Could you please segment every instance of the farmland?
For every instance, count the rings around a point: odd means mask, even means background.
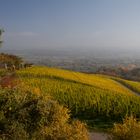
[[[36,94],[42,94],[46,95],[51,96],[61,104],[69,108],[72,114],[72,117],[77,117],[81,119],[90,120],[100,118],[106,120],[106,119],[115,120],[119,120],[123,118],[127,115],[133,114],[138,117],[140,117],[140,97],[135,95],[133,91],[127,86],[122,85],[121,83],[114,80],[107,76],[95,74],[90,74],[92,75],[82,73],[53,68],[43,67],[34,67],[25,69],[16,72],[20,80],[25,86],[29,90],[33,91]]]
[[[140,93],[140,82],[133,81],[121,79],[119,78],[115,78],[113,79],[119,82],[130,89],[135,92],[139,95]]]

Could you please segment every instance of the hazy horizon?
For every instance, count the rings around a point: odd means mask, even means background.
[[[121,51],[133,51],[140,52],[140,38],[139,40],[140,32],[140,20],[139,15],[140,11],[139,4],[140,6],[140,1],[136,0],[118,0],[114,1],[110,0],[52,0],[29,0],[31,1],[26,0],[22,1],[16,0],[8,1],[10,0],[0,0],[0,16],[1,18],[0,23],[0,27],[5,28],[4,38],[4,42],[3,47],[10,50],[19,49],[51,49],[57,50],[61,49],[68,50],[73,50],[94,51],[98,50],[102,51],[107,50],[120,52]]]

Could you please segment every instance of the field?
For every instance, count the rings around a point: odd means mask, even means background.
[[[101,119],[106,120],[118,120],[122,119],[126,115],[134,114],[136,116],[140,118],[140,97],[134,94],[132,90],[123,84],[114,80],[107,76],[102,75],[98,75],[92,74],[92,75],[76,72],[59,69],[54,68],[42,67],[34,67],[25,69],[17,71],[18,76],[20,80],[30,92],[31,89],[35,94],[43,94],[51,96],[61,104],[69,108],[72,114],[72,117],[77,117],[81,119],[88,120]]]
[[[119,78],[114,78],[114,81],[115,79],[118,83],[119,82],[130,89],[134,92],[139,95],[140,93],[140,82],[133,81],[121,79]]]

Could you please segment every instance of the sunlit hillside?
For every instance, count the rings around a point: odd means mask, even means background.
[[[25,75],[25,77],[29,76],[29,78],[33,78],[38,77],[48,79],[46,78],[57,79],[64,80],[76,83],[84,84],[90,86],[94,86],[92,87],[99,88],[105,90],[107,90],[115,92],[126,93],[131,94],[132,92],[127,88],[123,86],[120,86],[120,84],[113,80],[109,77],[103,75],[93,74],[87,74],[71,71],[59,69],[46,67],[35,67],[20,71],[19,74],[24,77]]]
[[[123,84],[120,83],[108,76],[92,74],[92,75],[76,72],[59,69],[54,68],[42,67],[31,67],[33,68],[22,69],[24,70],[17,71],[18,76],[20,80],[25,86],[28,89],[34,91],[35,94],[45,94],[51,96],[62,104],[68,107],[71,111],[73,116],[82,118],[87,119],[102,118],[119,119],[123,117],[128,114],[128,115],[133,113],[135,115],[140,117],[140,97],[136,95],[134,91]]]
[[[123,85],[127,87],[133,91],[137,94],[139,95],[140,93],[140,82],[133,81],[121,79],[119,78],[112,78]]]

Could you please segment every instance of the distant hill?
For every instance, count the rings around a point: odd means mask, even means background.
[[[140,81],[140,67],[135,66],[137,65],[132,64],[131,65],[124,67],[125,66],[113,67],[100,67],[96,72],[96,73],[103,74],[107,75],[120,77],[125,79],[137,81]]]

